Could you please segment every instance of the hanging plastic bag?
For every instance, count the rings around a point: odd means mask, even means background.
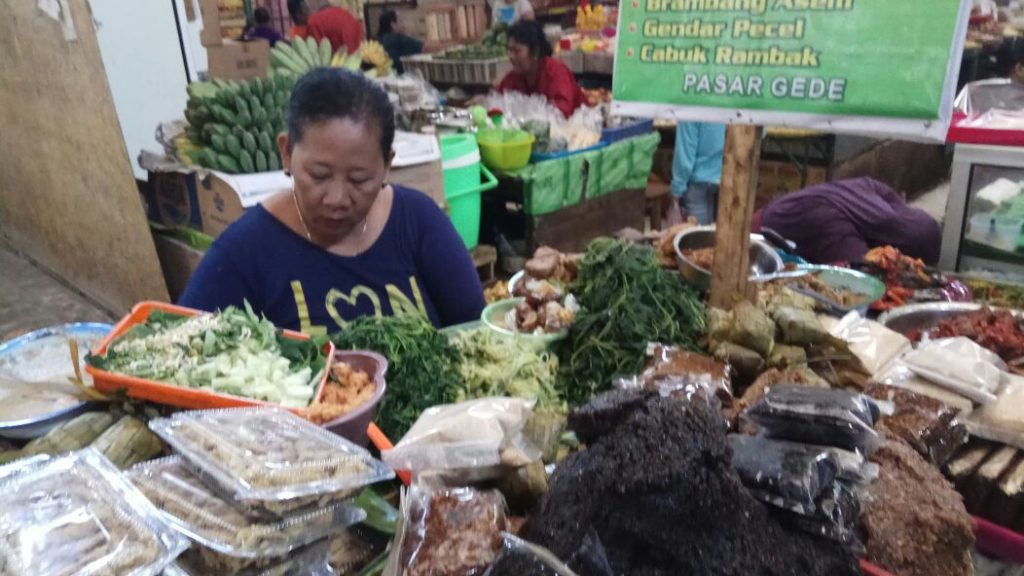
[[[522,466],[541,459],[541,452],[523,437],[522,431],[532,412],[534,401],[517,398],[486,398],[454,404],[437,406],[425,410],[416,422],[394,449],[382,452],[382,459],[392,468],[420,473],[426,471],[473,471],[473,480],[489,477],[490,470],[497,477],[501,466]]]
[[[835,389],[784,385],[771,388],[762,399],[743,413],[744,417],[753,421],[766,436],[773,438],[826,446],[832,446],[869,454],[877,446],[878,436],[873,427],[881,414],[881,408],[876,402],[866,396]]]
[[[528,542],[508,533],[502,533],[502,550],[495,561],[487,571],[485,576],[578,576],[571,570],[553,554],[545,548]]]

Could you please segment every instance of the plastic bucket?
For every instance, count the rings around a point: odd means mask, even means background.
[[[481,207],[481,193],[494,189],[497,185],[497,178],[485,167],[481,167],[483,182],[478,179],[473,187],[461,191],[449,192],[446,185],[446,198],[449,205],[449,212],[453,225],[463,241],[466,248],[471,250],[477,246],[479,242]]]
[[[455,134],[440,136],[440,144],[444,184],[446,195],[463,191],[479,186],[480,182],[480,151],[475,137],[470,134]]]

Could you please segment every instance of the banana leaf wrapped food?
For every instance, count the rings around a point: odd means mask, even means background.
[[[763,358],[758,352],[731,342],[723,342],[715,348],[713,356],[717,360],[730,366],[733,371],[742,378],[752,379],[757,377],[763,370],[765,366],[765,362]]]
[[[753,351],[763,358],[768,358],[774,346],[775,334],[775,324],[762,310],[748,302],[744,301],[736,305],[734,309],[728,312],[715,309],[709,311],[707,317],[709,341],[711,349],[717,349],[723,343],[729,342]]]
[[[813,311],[787,307],[779,307],[773,311],[772,318],[779,327],[782,337],[782,342],[789,345],[803,346],[823,343],[830,340],[830,336]]]

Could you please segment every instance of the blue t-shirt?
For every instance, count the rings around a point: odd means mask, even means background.
[[[202,310],[217,310],[231,305],[241,306],[245,300],[277,326],[313,334],[334,333],[358,317],[419,313],[429,318],[436,326],[446,326],[479,319],[484,303],[482,288],[471,258],[446,215],[424,194],[395,185],[392,209],[380,237],[366,252],[350,258],[333,254],[299,236],[260,205],[252,208],[217,239],[203,259],[178,303]]]

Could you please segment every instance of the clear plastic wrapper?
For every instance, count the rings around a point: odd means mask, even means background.
[[[485,398],[458,403],[433,407],[424,411],[395,448],[382,453],[383,461],[393,468],[418,472],[429,471],[484,470],[498,470],[500,466],[522,466],[541,459],[541,452],[523,436],[523,429],[531,415],[534,401],[517,398]]]
[[[505,500],[499,491],[468,488],[432,487],[417,481],[403,495],[401,524],[385,574],[389,576],[482,576],[497,557],[502,547],[502,533],[509,529]]]
[[[247,515],[209,488],[188,468],[180,457],[174,456],[138,465],[129,472],[129,478],[167,517],[172,524],[198,544],[220,553],[243,558],[262,558],[268,556],[280,556],[326,536],[339,528],[345,528],[363,520],[367,513],[351,504],[339,502],[278,521],[270,521]]]
[[[163,572],[164,576],[208,576],[214,574],[218,576],[335,576],[329,564],[329,546],[327,540],[323,539],[293,551],[284,556],[244,561],[210,551],[202,551],[196,548],[189,550]]]
[[[277,408],[242,408],[179,413],[170,418],[151,421],[149,426],[180,454],[194,471],[205,481],[232,498],[234,502],[249,513],[287,514],[309,507],[348,498],[364,486],[393,478],[395,474],[382,463],[373,459],[366,450],[303,419]]]
[[[153,576],[158,574],[187,547],[187,540],[168,525],[159,512],[96,450],[86,449],[63,457],[48,459],[30,459],[14,463],[0,470],[0,574],[24,576],[87,576],[100,575]]]
[[[876,402],[866,396],[835,389],[783,385],[771,388],[762,399],[744,412],[744,417],[753,421],[765,435],[774,438],[825,446],[833,446],[868,454],[877,446],[878,436],[873,427],[881,414],[881,408]]]
[[[530,543],[511,534],[506,533],[502,535],[502,550],[484,576],[578,576],[547,549]]]
[[[923,342],[916,349],[904,356],[902,360],[911,370],[928,380],[982,404],[994,403],[1001,380],[1001,376],[1007,369],[1006,364],[994,353],[982,347],[965,337],[932,340]]]
[[[730,435],[728,440],[733,453],[732,463],[742,480],[756,497],[780,508],[804,515],[813,515],[818,498],[835,483],[840,465],[837,458],[827,448],[765,438],[740,435]]]

